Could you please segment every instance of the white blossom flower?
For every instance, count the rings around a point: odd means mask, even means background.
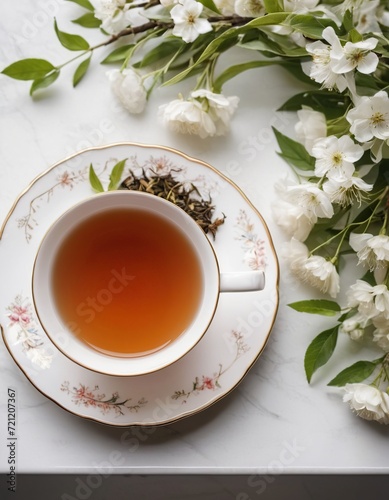
[[[340,26],[341,22],[333,12],[324,5],[318,5],[320,0],[284,0],[283,5],[283,10],[286,12],[292,12],[295,14],[306,14],[314,12],[317,13],[321,13],[323,17],[333,20],[336,24]],[[303,34],[293,30],[294,29],[288,26],[275,25],[269,27],[269,30],[280,35],[289,35],[293,42],[300,46],[305,47],[306,45],[306,39]]]
[[[370,74],[376,70],[379,60],[377,55],[373,52],[371,52],[376,46],[379,41],[375,38],[369,38],[369,39],[355,43],[347,42],[340,52],[334,51],[331,52],[331,58],[332,62],[331,67],[334,72],[340,74],[346,73],[355,69],[364,74]]]
[[[230,121],[239,103],[239,98],[236,96],[225,97],[225,95],[213,93],[205,89],[201,89],[191,92],[191,97],[198,100],[205,100],[208,108],[208,112],[216,127],[216,131],[215,135],[224,135],[229,129]]]
[[[386,332],[386,334],[389,334],[389,320],[383,315],[378,315],[372,319],[373,325],[378,329]]]
[[[174,6],[170,13],[171,17],[174,22],[173,35],[180,37],[186,42],[190,43],[197,39],[198,35],[212,31],[212,26],[206,18],[200,18],[203,8],[201,3],[194,0],[182,0],[182,3]]]
[[[297,138],[304,146],[311,155],[312,153],[312,147],[315,141],[326,136],[327,130],[326,118],[324,114],[307,107],[303,106],[303,108],[296,112],[299,120],[295,126],[295,130]]]
[[[332,203],[335,203],[343,207],[349,206],[356,202],[360,205],[364,197],[366,192],[372,190],[373,185],[367,183],[362,179],[354,175],[354,176],[341,181],[334,179],[329,180],[323,184],[323,190],[329,197]]]
[[[326,176],[330,179],[341,181],[348,179],[353,175],[355,168],[353,163],[361,158],[364,152],[363,148],[357,144],[346,134],[339,138],[333,135],[316,141],[312,149],[312,156],[316,157],[315,168],[315,176],[320,177]]]
[[[385,284],[376,285],[374,286],[362,280],[357,280],[355,284],[351,286],[347,293],[348,297],[348,303],[349,307],[358,307],[358,312],[367,318],[373,318],[380,315],[389,320],[389,290]]]
[[[369,239],[372,238],[373,235],[369,233],[362,233],[358,234],[358,233],[351,232],[349,238],[349,243],[352,249],[356,252],[357,252],[364,248]]]
[[[127,13],[126,0],[100,0],[96,7],[95,6],[94,16],[98,19],[102,21],[101,28],[108,33],[112,34],[116,34],[128,26],[129,22],[126,16]]]
[[[367,420],[372,420],[384,424],[389,424],[389,395],[373,386],[361,383],[355,383],[351,384],[348,384],[344,387],[345,393],[342,400],[349,403],[350,408],[356,412],[358,416]]]
[[[389,320],[386,319],[385,322],[386,324],[381,327],[377,328],[373,333],[373,340],[383,351],[388,352],[389,352]]]
[[[140,76],[133,69],[129,68],[122,71],[118,70],[113,70],[107,73],[108,76],[111,82],[111,88],[122,104],[129,112],[136,114],[141,113],[144,109],[147,99],[147,93],[145,89]]]
[[[169,7],[178,3],[180,3],[180,0],[160,0],[160,4],[165,7]]]
[[[375,20],[377,21],[384,26],[388,27],[389,25],[389,11],[385,9],[385,5],[379,5],[381,1],[377,0],[373,0],[365,3],[376,3],[378,6],[375,13]],[[381,32],[380,28],[378,26],[378,29],[372,29],[368,31],[372,32]]]
[[[365,142],[369,141],[375,137],[379,139],[385,140],[389,139],[389,101],[388,94],[384,91],[380,91],[371,97],[366,96],[362,96],[357,106],[350,110],[346,116],[346,118],[351,125],[350,130],[351,132],[359,142]]]
[[[308,284],[319,289],[322,293],[328,293],[331,297],[335,298],[340,291],[339,275],[333,263],[321,256],[314,256],[309,257],[303,267],[304,279]]]
[[[304,213],[300,207],[287,202],[281,199],[278,199],[273,202],[272,207],[273,216],[275,221],[285,232],[289,237],[293,237],[300,241],[305,241],[315,223],[308,217]]]
[[[366,233],[361,234],[351,233],[350,235],[349,242],[351,247],[357,254],[360,264],[369,266],[370,271],[372,271],[379,267],[387,267],[389,262],[389,236],[385,235],[379,235],[373,236],[372,234]]]
[[[343,19],[344,15],[347,10],[351,11],[353,15],[353,22],[356,30],[361,34],[368,33],[380,33],[381,31],[377,18],[380,1],[378,0],[345,0],[338,6],[333,9],[338,14],[340,19]]]
[[[282,256],[287,263],[291,271],[291,273],[298,277],[300,277],[302,267],[307,260],[309,256],[309,252],[307,246],[301,242],[294,238],[292,238],[289,242],[285,243],[282,250]]]
[[[284,0],[284,8],[285,12],[306,13],[317,6],[319,2],[319,0]]]
[[[283,10],[286,12],[292,12],[295,14],[305,14],[309,12],[313,9],[318,10],[323,10],[319,7],[316,9],[319,0],[284,0],[283,5]],[[289,36],[292,42],[302,47],[306,47],[306,39],[303,34],[296,31],[290,26],[283,25],[277,24],[279,25],[273,25],[268,27],[269,31],[285,37]]]
[[[131,3],[132,7],[130,9],[130,4],[126,4],[126,8],[125,15],[127,22],[128,20],[128,25],[132,27],[141,26],[149,21],[149,18],[146,17],[144,7],[134,7],[137,3],[140,4],[144,1],[142,0],[135,0]]]
[[[292,273],[303,282],[313,287],[318,288],[322,293],[327,293],[332,297],[336,297],[340,290],[339,275],[333,263],[321,256],[313,255],[309,256],[308,248],[302,243],[294,239],[286,245],[283,253],[287,259]]]
[[[237,15],[244,17],[262,17],[265,13],[265,8],[262,0],[235,0],[234,6],[234,10]]]
[[[373,340],[383,351],[388,352],[389,352],[389,334],[387,328],[385,331],[383,330],[378,329],[373,332]]]
[[[358,32],[362,34],[369,33],[382,33],[381,29],[380,24],[385,24],[383,19],[380,14],[380,0],[361,0],[361,4],[359,9],[354,9],[353,16],[353,20],[355,28]]]
[[[376,342],[379,347],[386,352],[389,352],[389,320],[382,315],[378,315],[377,317],[373,318],[373,323],[376,329],[373,333],[373,341]]]
[[[227,16],[235,14],[235,0],[215,0],[214,2],[217,7],[222,14],[222,15]]]
[[[312,221],[316,222],[318,217],[323,218],[331,218],[334,213],[332,205],[330,200],[326,193],[325,193],[313,183],[306,182],[299,184],[294,184],[290,183],[285,189],[284,198],[288,202],[301,208],[304,214]]]
[[[202,104],[195,100],[190,100],[176,99],[169,103],[159,107],[159,115],[163,122],[170,129],[175,132],[198,135],[202,138],[211,137],[216,134],[216,126],[209,114],[204,110]]]
[[[343,321],[340,328],[341,331],[348,334],[352,340],[358,340],[363,337],[364,333],[364,329],[366,328],[371,321],[363,315],[358,313]]]
[[[198,135],[203,138],[221,135],[225,134],[229,128],[231,118],[237,107],[239,100],[237,96],[226,97],[221,94],[215,94],[206,89],[200,89],[192,92],[188,100],[179,99],[173,101],[167,105],[160,106],[160,116],[165,124],[171,129],[178,132]]]
[[[378,284],[382,284],[386,282],[386,276],[388,271],[388,267],[386,266],[384,267],[377,267],[374,271],[374,279],[377,285]]]
[[[325,44],[321,41],[317,41],[306,45],[306,51],[312,55],[313,62],[302,63],[303,70],[315,81],[322,84],[324,88],[333,89],[337,89],[342,93],[347,87],[347,82],[344,76],[338,74],[333,71],[332,66],[331,54],[332,50],[341,50],[341,45],[338,37],[332,27],[328,27],[323,30],[322,36],[330,45]]]
[[[287,188],[290,183],[286,180],[280,180],[275,185],[275,190],[278,196],[276,200],[272,204],[272,208],[273,216],[276,222],[286,233],[289,237],[293,237],[300,241],[304,241],[308,236],[312,228],[317,221],[317,217],[308,217],[301,206],[293,204],[287,201],[288,196],[287,192]]]

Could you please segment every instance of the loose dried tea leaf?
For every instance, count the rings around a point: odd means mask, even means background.
[[[187,214],[191,216],[199,226],[203,229],[205,233],[211,233],[214,239],[219,226],[223,224],[226,217],[224,214],[220,218],[212,219],[215,207],[212,203],[211,198],[204,200],[201,196],[197,188],[192,183],[190,189],[186,188],[183,183],[179,182],[173,177],[171,173],[160,175],[153,173],[148,175],[142,169],[142,175],[137,178],[130,169],[130,175],[121,183],[121,188],[149,193],[163,198],[173,203],[184,210]]]

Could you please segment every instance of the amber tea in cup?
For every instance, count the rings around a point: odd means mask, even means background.
[[[199,258],[193,245],[186,235],[175,225],[155,212],[142,210],[135,207],[123,207],[106,210],[90,216],[74,228],[64,239],[54,261],[52,272],[52,287],[55,304],[64,323],[72,326],[73,331],[84,343],[106,354],[117,356],[138,356],[148,354],[166,346],[182,334],[195,317],[201,299],[203,282]]]
[[[220,292],[260,291],[265,285],[264,273],[257,271],[220,273],[218,261],[212,245],[203,231],[189,215],[172,203],[154,195],[131,191],[113,191],[95,195],[72,207],[55,221],[43,239],[36,255],[32,278],[32,295],[39,320],[49,339],[64,355],[85,368],[109,375],[120,376],[134,376],[147,374],[164,368],[184,357],[205,335],[217,309]]]

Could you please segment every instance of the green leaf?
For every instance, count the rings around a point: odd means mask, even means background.
[[[349,29],[349,38],[352,43],[356,43],[361,41],[363,40],[363,36],[354,28],[353,27],[350,31]]]
[[[225,40],[219,45],[218,52],[219,54],[228,50],[231,48],[236,46],[239,40],[239,37],[237,36],[231,36]]]
[[[80,51],[89,49],[89,45],[87,41],[82,37],[78,35],[70,34],[60,31],[57,24],[56,20],[54,20],[54,25],[55,31],[60,42],[63,46],[69,50],[74,51]]]
[[[88,1],[90,0],[66,0],[73,2],[86,9],[92,11],[94,11],[94,6]]]
[[[279,146],[281,150],[280,156],[286,160],[287,162],[301,170],[309,171],[313,171],[315,167],[315,159],[311,156],[309,154],[303,145],[295,141],[284,135],[276,129],[272,127],[276,137]]]
[[[338,322],[343,323],[345,320],[350,318],[356,314],[356,309],[350,309],[350,310],[344,313],[338,318]]]
[[[279,12],[283,12],[284,10],[283,0],[264,0],[264,2],[263,2],[266,12],[271,13]]]
[[[42,89],[47,87],[56,81],[60,74],[60,70],[56,70],[41,78],[37,79],[32,82],[32,84],[30,88],[30,95],[34,95],[32,94],[39,89]]]
[[[118,48],[114,50],[102,61],[101,60],[101,64],[110,64],[124,61],[129,53],[133,50],[136,45],[134,44],[128,44],[130,45],[125,45]]]
[[[285,24],[287,24],[293,29],[301,33],[307,37],[315,39],[318,39],[322,38],[322,33],[325,28],[331,25],[337,33],[338,29],[334,21],[324,18],[319,18],[313,15],[296,14],[291,16],[290,17]]]
[[[301,47],[291,41],[289,37],[285,37],[285,35],[281,35],[273,33],[271,35],[271,40],[277,43],[277,44],[282,50],[286,56],[297,57],[304,57],[302,56],[308,57],[305,47]],[[270,40],[269,35],[265,35],[265,33],[261,33],[263,34],[265,40]],[[300,62],[301,65],[301,61]]]
[[[345,13],[342,21],[342,25],[346,33],[348,33],[352,30],[354,29],[353,14],[348,8]]]
[[[42,59],[37,59],[31,58],[29,59],[24,59],[11,64],[2,71],[3,74],[12,78],[20,80],[34,80],[42,78],[52,71],[56,69],[51,63],[47,61]]]
[[[255,68],[263,67],[271,65],[279,64],[279,61],[251,61],[248,62],[232,66],[228,68],[222,73],[217,77],[213,84],[214,92],[218,93],[221,92],[222,86],[229,80],[233,78],[239,74],[245,71]]]
[[[332,355],[336,346],[339,325],[331,329],[321,332],[310,344],[307,349],[304,360],[304,365],[308,383],[310,383],[313,373],[315,373],[317,369],[326,364]]]
[[[304,73],[302,69],[300,60],[286,59],[280,64],[284,68],[297,79],[308,85],[317,86],[316,82],[313,81],[309,76]]]
[[[206,63],[202,63],[201,65],[197,65],[194,67],[192,67],[192,70],[184,77],[188,78],[192,77],[197,74],[203,73],[206,67]],[[178,70],[180,70],[187,67],[188,66],[188,62],[178,62],[177,64],[173,64],[169,67],[169,71],[174,72]],[[164,75],[163,74],[162,77],[162,82],[164,77]]]
[[[90,12],[91,13],[87,13],[76,19],[72,20],[72,22],[86,28],[99,28],[101,25],[102,21],[94,16],[94,13]]]
[[[108,187],[108,191],[116,190],[120,182],[127,159],[123,160],[118,162],[113,168],[110,175],[110,182]]]
[[[334,228],[337,224],[344,216],[347,212],[346,208],[341,209],[335,206],[334,213],[331,219],[319,219],[311,231],[304,243],[310,248],[314,248],[323,243],[323,238],[327,239],[335,235],[335,234],[339,234],[339,230],[334,230]],[[328,243],[327,253],[333,251],[335,254],[337,247],[337,243],[334,239],[334,241]]]
[[[387,57],[389,56],[388,45],[389,33],[388,31],[387,37],[379,35],[380,34],[375,33],[375,37],[380,41],[374,50],[377,54],[381,54]]]
[[[376,283],[374,272],[373,272],[369,270],[359,279],[366,282],[372,286],[376,286],[377,285],[377,281]]]
[[[384,357],[383,357],[373,361],[359,361],[350,366],[343,370],[333,379],[327,384],[330,386],[336,386],[341,387],[348,383],[358,383],[363,381],[367,379],[374,371],[378,364],[379,364],[383,361]]]
[[[198,0],[203,6],[212,11],[220,15],[222,14],[215,4],[213,0]]]
[[[277,111],[297,111],[301,109],[303,105],[312,107],[312,108],[325,114],[328,119],[339,117],[344,115],[351,103],[349,97],[341,95],[335,92],[331,92],[322,90],[314,90],[300,93],[287,100]]]
[[[357,88],[358,94],[361,95],[371,96],[378,92],[381,89],[377,83],[376,79],[371,75],[367,75],[357,72],[355,76],[355,81]]]
[[[341,116],[332,120],[328,120],[327,123],[327,134],[328,136],[333,135],[335,135],[339,137],[348,133],[349,132],[350,124],[347,120],[345,116]]]
[[[292,303],[287,305],[296,311],[303,312],[313,314],[317,314],[327,316],[334,316],[338,314],[341,310],[340,306],[336,302],[328,300],[318,300],[315,299],[311,300],[305,300]]]
[[[306,52],[305,48],[295,46],[291,43],[285,47],[271,39],[264,34],[258,33],[255,39],[250,40],[244,39],[242,41],[238,46],[247,49],[255,50],[259,51],[263,53],[270,53],[278,55],[282,57],[285,56],[299,58],[306,56]]]
[[[73,76],[73,88],[74,86],[75,88],[85,75],[89,67],[91,59],[92,54],[90,54],[90,56],[79,64]]]
[[[212,41],[207,46],[195,63],[163,84],[163,86],[176,84],[186,78],[189,73],[193,71],[193,69],[211,56],[216,52],[217,52],[222,44],[232,37],[235,37],[248,31],[253,28],[259,28],[263,26],[276,25],[281,23],[291,15],[288,13],[274,13],[262,17],[256,18],[242,26],[229,28]]]
[[[187,44],[180,39],[173,37],[163,40],[160,44],[148,52],[138,64],[134,65],[136,67],[145,67],[153,64],[167,57],[172,55]]]
[[[104,192],[104,190],[103,186],[94,169],[92,164],[90,164],[89,173],[89,180],[92,187],[96,192]]]

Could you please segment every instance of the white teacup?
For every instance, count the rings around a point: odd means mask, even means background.
[[[131,191],[114,191],[96,195],[71,208],[56,221],[44,237],[37,254],[32,277],[33,299],[41,324],[54,345],[68,357],[81,366],[97,372],[117,376],[135,376],[157,371],[180,359],[196,345],[208,329],[216,310],[220,292],[260,290],[264,287],[264,273],[259,271],[221,273],[213,247],[203,231],[189,215],[172,203],[154,195]],[[132,220],[149,221],[161,228],[178,232],[189,246],[198,266],[190,279],[185,278],[186,290],[192,290],[191,279],[197,282],[198,292],[192,304],[183,302],[178,311],[169,303],[163,287],[152,300],[137,289],[143,278],[137,275],[140,264],[131,252],[136,247],[156,246],[169,256],[175,247],[168,237],[158,237],[154,242],[135,240],[136,244],[129,243],[122,255],[129,255],[129,270],[124,269],[122,263],[113,256],[109,276],[101,285],[97,284],[91,293],[89,286],[89,278],[83,276],[84,268],[92,270],[92,282],[103,271],[104,265],[90,263],[100,253],[102,258],[121,249],[124,240],[111,240],[118,237],[115,230],[123,232],[119,226],[105,236],[96,231],[97,220],[102,228],[110,225],[104,217],[118,217],[121,213]],[[132,335],[140,341],[148,342],[147,336],[143,339],[142,320],[152,334],[159,329],[151,327],[156,303],[161,307],[158,315],[167,316],[163,320],[175,322],[179,312],[187,307],[192,311],[187,317],[187,324],[176,326],[180,329],[174,338],[148,348],[118,352],[114,349],[103,348],[84,338],[84,330],[93,335],[99,331],[104,342],[119,342],[122,334],[125,342],[130,341]],[[78,255],[73,261],[78,267],[69,266],[64,270],[62,258],[74,242],[78,242],[85,238],[85,252],[90,251],[91,259],[84,257],[85,266],[78,262]],[[110,314],[113,319],[125,318],[124,326],[102,328],[102,324]],[[155,276],[160,274],[155,271],[150,280],[150,294],[162,285],[153,282]],[[71,284],[78,280],[85,296],[76,298],[79,289]],[[170,292],[181,300],[188,293],[183,290],[177,295],[174,286]],[[136,239],[137,224],[128,224],[128,232],[132,231]],[[139,323],[137,333],[132,333],[131,329],[135,321]],[[111,307],[120,307],[120,316],[111,311]],[[66,307],[74,312],[75,316],[65,316]],[[91,236],[87,237],[88,231],[97,236],[94,244]],[[184,273],[177,270],[177,279]],[[157,270],[166,268],[162,262]],[[175,267],[168,276],[175,275]],[[105,253],[105,240],[109,247]],[[122,330],[127,328],[125,336]],[[144,265],[151,265],[151,260]],[[175,257],[177,262],[182,259]],[[92,222],[95,226],[92,232]]]

